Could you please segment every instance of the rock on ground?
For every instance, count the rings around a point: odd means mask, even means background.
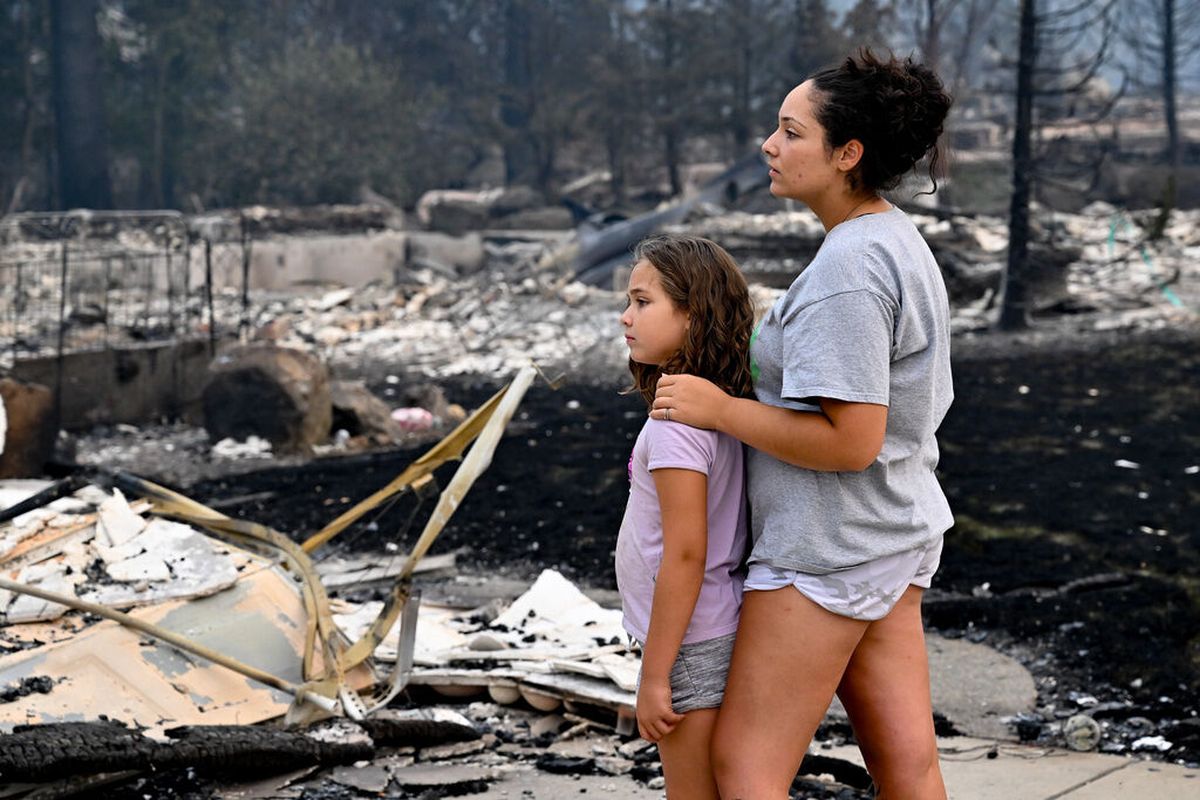
[[[304,351],[262,344],[236,347],[218,356],[210,365],[211,379],[203,393],[205,426],[213,442],[228,438],[242,440],[256,434],[269,440],[277,452],[306,452],[328,438],[332,419],[332,411],[328,370],[320,359]]]
[[[44,465],[52,453],[57,432],[53,394],[49,388],[38,384],[29,384],[6,378],[0,380],[0,404],[6,424],[0,424],[0,478],[29,477],[40,476]]]
[[[351,436],[365,436],[377,443],[386,444],[398,440],[402,433],[398,424],[392,419],[390,406],[372,393],[362,381],[333,381],[330,388],[333,411],[333,428],[346,430]]]

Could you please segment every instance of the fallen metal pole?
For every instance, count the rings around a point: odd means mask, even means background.
[[[42,507],[56,500],[73,493],[90,482],[82,475],[74,475],[67,478],[60,480],[22,501],[0,511],[0,523],[9,521],[20,515]]]
[[[425,554],[476,479],[490,466],[493,454],[506,427],[537,373],[536,369],[531,365],[522,368],[513,379],[495,410],[447,487],[443,491],[422,535],[412,550],[399,580],[405,581],[410,578],[418,562]]]
[[[311,552],[340,533],[355,521],[393,496],[428,480],[430,475],[446,461],[461,458],[464,450],[479,435],[507,391],[507,386],[497,392],[486,402],[432,448],[411,464],[398,476],[386,485],[342,514],[302,543],[303,551]]]
[[[489,400],[488,407],[495,403],[473,445],[440,497],[420,537],[413,547],[393,590],[380,613],[362,636],[343,655],[343,670],[361,662],[371,655],[400,615],[405,598],[398,588],[408,585],[417,564],[432,545],[474,482],[490,465],[493,454],[506,427],[537,373],[536,367],[532,365],[521,368],[506,389]]]

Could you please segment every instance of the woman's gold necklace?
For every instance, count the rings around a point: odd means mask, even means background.
[[[859,203],[848,211],[844,218],[838,223],[839,225],[850,219],[852,214],[860,208],[878,197],[877,195],[872,195]]]

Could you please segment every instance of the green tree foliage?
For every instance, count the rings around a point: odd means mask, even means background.
[[[312,39],[290,42],[269,61],[241,71],[232,91],[235,102],[225,109],[219,133],[208,140],[215,144],[205,182],[229,202],[306,203],[334,202],[353,197],[359,187],[366,184],[389,196],[406,197],[405,168],[410,163],[416,115],[412,96],[398,76],[346,44],[324,44]]]
[[[894,7],[883,0],[858,0],[847,12],[842,22],[842,33],[849,48],[866,47],[874,49],[885,49],[888,44],[888,31],[894,23],[895,11]]]
[[[209,194],[209,188],[195,182],[196,150],[204,151],[221,129],[215,124],[229,101],[234,79],[232,64],[237,43],[230,34],[249,23],[243,4],[227,0],[169,3],[150,0],[129,0],[106,7],[101,17],[101,29],[106,41],[111,75],[108,105],[113,134],[114,164],[123,191],[122,204],[146,207],[169,207],[187,204],[176,188],[183,184],[193,203]]]
[[[436,126],[430,116],[418,112],[418,94],[406,76],[406,64],[394,41],[430,36],[435,29],[428,12],[415,18],[413,14],[376,15],[377,28],[350,11],[367,8],[361,3],[246,4],[235,0],[171,3],[160,0],[129,0],[109,8],[108,42],[120,87],[109,104],[121,138],[118,158],[127,166],[128,205],[193,207],[257,202],[280,203],[344,202],[354,199],[364,185],[404,203],[425,182],[435,180],[433,163],[414,152],[413,143],[425,133],[432,148]],[[421,96],[428,101],[438,93],[432,80]]]
[[[899,26],[887,15],[896,0],[859,0],[851,6],[820,0],[268,0],[91,0],[100,40],[102,112],[92,115],[107,126],[108,155],[102,158],[118,207],[191,209],[252,203],[354,202],[364,186],[409,206],[427,189],[518,181],[536,186],[551,200],[561,185],[591,170],[608,169],[615,196],[624,197],[631,176],[681,192],[685,162],[732,159],[754,149],[771,124],[781,97],[807,74],[860,45],[883,45]],[[57,208],[51,26],[48,0],[0,0],[0,211]],[[978,6],[986,0],[938,0]]]
[[[757,147],[759,138],[775,117],[780,99],[800,78],[792,73],[786,58],[786,38],[779,33],[789,30],[792,21],[785,5],[771,0],[714,0],[710,9],[713,25],[707,39],[711,42],[705,50],[718,56],[709,62],[714,67],[709,78],[723,113],[716,120],[720,131],[728,132],[732,146],[730,157],[737,158]],[[806,25],[806,21],[795,20],[797,25]]]
[[[0,214],[25,208],[50,207],[54,202],[54,193],[49,172],[50,158],[48,144],[53,138],[50,103],[52,95],[49,54],[49,21],[46,4],[35,0],[11,0],[0,4]]]
[[[506,0],[501,4],[503,11],[503,80],[498,90],[508,180],[535,185],[546,193],[552,193],[558,159],[567,141],[582,133],[590,93],[587,84],[590,53],[605,42],[603,35],[596,36],[608,27],[606,4],[587,0]]]
[[[56,167],[55,173],[59,203],[67,208],[86,207],[106,209],[112,207],[112,191],[109,173],[108,122],[104,107],[104,75],[101,69],[101,45],[96,23],[98,0],[51,0],[50,5],[53,94]]]
[[[795,10],[793,20],[793,44],[789,57],[791,67],[797,83],[816,70],[832,63],[845,54],[849,48],[859,46],[860,42],[849,42],[835,24],[835,20],[825,0],[795,0]]]
[[[707,101],[711,99],[701,91],[707,67],[713,63],[714,50],[710,49],[715,42],[710,28],[705,28],[702,5],[684,0],[648,0],[641,16],[641,38],[647,74],[645,81],[646,110],[652,125],[651,133],[661,145],[661,160],[672,193],[680,193],[683,184],[680,169],[687,140],[705,126],[719,108]]]
[[[601,148],[606,160],[611,190],[618,205],[624,202],[632,155],[637,143],[637,131],[644,116],[645,83],[631,77],[644,73],[642,57],[634,31],[635,16],[621,4],[615,4],[609,10],[604,25],[593,32],[598,44],[589,51],[586,68],[592,79],[589,83],[582,122],[584,139]]]

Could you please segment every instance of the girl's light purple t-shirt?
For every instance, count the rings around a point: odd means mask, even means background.
[[[635,443],[630,464],[630,494],[617,541],[615,566],[618,587],[622,600],[624,630],[643,643],[648,631],[656,577],[663,553],[663,529],[660,505],[652,473],[654,469],[675,468],[700,472],[707,476],[708,544],[704,579],[683,644],[688,644],[734,633],[738,624],[747,547],[747,527],[742,444],[726,434],[694,428],[681,423],[648,419]]]

